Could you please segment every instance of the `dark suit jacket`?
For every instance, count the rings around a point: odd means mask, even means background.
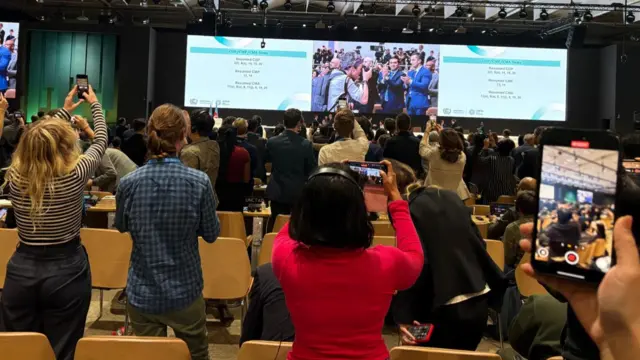
[[[406,131],[401,131],[396,135],[389,139],[386,144],[384,150],[384,157],[394,159],[403,163],[411,167],[415,171],[418,176],[423,173],[421,158],[419,154],[419,146],[420,140],[410,132]]]
[[[514,159],[514,170],[517,171],[517,170],[522,163],[524,157],[524,153],[533,149],[535,148],[532,145],[524,144],[523,145],[516,148],[512,151],[511,155]]]
[[[539,148],[533,148],[528,151],[524,152],[521,163],[517,171],[517,176],[521,179],[525,177],[530,177],[534,178],[539,181],[540,153]]]
[[[271,200],[287,204],[292,204],[297,200],[308,177],[318,164],[315,159],[311,142],[296,133],[286,129],[283,133],[268,140],[266,148],[265,162],[272,162],[272,167],[271,178],[266,191],[267,197]]]
[[[381,104],[384,112],[387,113],[401,112],[405,105],[404,96],[404,84],[401,78],[403,73],[399,70],[392,76],[390,75],[388,80],[384,80],[381,72],[378,78],[378,89],[380,93]],[[389,91],[387,101],[385,101],[385,96],[387,96],[387,90]]]
[[[266,181],[266,171],[264,166],[264,162],[266,147],[267,140],[259,136],[258,134],[249,132],[247,135],[247,141],[256,148],[257,152],[257,165],[255,175],[256,177]]]
[[[416,70],[410,70],[408,74],[412,81],[407,90],[407,99],[406,103],[408,109],[414,109],[429,108],[428,87],[431,81],[432,73],[427,69],[421,67]]]
[[[295,334],[294,328],[285,301],[283,290],[272,269],[272,265],[268,263],[257,268],[254,274],[254,280],[249,297],[250,301],[248,310],[243,322],[240,345],[247,341],[254,340],[277,341],[293,341]]]

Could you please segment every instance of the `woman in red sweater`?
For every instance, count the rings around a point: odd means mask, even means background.
[[[342,359],[385,360],[389,355],[382,337],[383,322],[395,291],[409,288],[416,280],[423,266],[423,251],[410,215],[407,202],[402,200],[391,164],[385,160],[389,174],[383,174],[384,186],[389,199],[388,211],[396,231],[397,247],[378,246],[372,247],[373,228],[368,219],[359,175],[344,164],[328,164],[317,169],[309,178],[297,203],[293,208],[291,220],[276,237],[272,257],[273,270],[282,286],[296,333],[293,349],[288,356],[289,360]]]

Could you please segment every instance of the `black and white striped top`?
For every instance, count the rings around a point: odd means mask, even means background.
[[[43,199],[42,214],[33,217],[30,213],[31,203],[28,194],[21,192],[19,188],[26,188],[26,186],[20,186],[22,181],[27,182],[31,179],[18,177],[10,183],[10,197],[15,213],[19,236],[21,242],[30,245],[53,245],[68,242],[78,237],[81,225],[83,205],[83,193],[88,179],[95,171],[98,166],[107,146],[107,127],[101,106],[98,102],[91,104],[95,135],[93,143],[80,159],[74,169],[67,175],[54,179],[53,190],[52,192],[47,185]],[[54,116],[69,121],[72,116],[65,110],[61,110]]]

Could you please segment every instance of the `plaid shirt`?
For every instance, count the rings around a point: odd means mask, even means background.
[[[117,203],[115,225],[120,232],[130,232],[133,240],[133,248],[128,275],[128,280],[126,292],[131,305],[143,312],[154,314],[159,314],[183,309],[201,296],[203,288],[203,279],[198,248],[198,235],[211,244],[215,241],[220,231],[219,221],[215,211],[216,206],[210,181],[205,173],[186,167],[176,158],[169,158],[162,160],[151,160],[144,166],[121,179],[116,199]]]

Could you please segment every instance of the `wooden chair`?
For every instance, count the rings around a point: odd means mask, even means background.
[[[258,266],[272,262],[271,259],[274,242],[277,233],[269,233],[264,236],[261,244],[260,251],[258,257]]]
[[[222,237],[242,239],[245,243],[246,247],[249,247],[251,244],[251,236],[247,236],[246,231],[244,219],[242,212],[236,212],[218,211],[217,213],[220,223],[220,232],[219,236]]]
[[[471,207],[476,204],[476,200],[474,196],[472,194],[472,196],[464,200],[464,204],[469,207]]]
[[[552,357],[547,359],[548,360],[563,360],[563,357],[561,356],[556,356]]]
[[[456,350],[440,348],[434,348],[411,346],[399,346],[391,349],[390,354],[390,359],[393,360],[499,360],[501,359],[499,355],[493,353],[489,353],[473,351]]]
[[[122,289],[126,288],[128,272],[132,249],[132,240],[129,233],[121,233],[117,230],[82,228],[80,231],[80,238],[87,251],[91,272],[92,288],[99,289],[100,297],[100,311],[96,321],[97,321],[103,316],[103,290]],[[125,311],[125,329],[127,328],[128,322],[127,314]]]
[[[487,216],[491,215],[490,214],[490,206],[488,205],[474,205],[470,207],[472,211],[472,215]]]
[[[396,235],[395,230],[389,221],[374,221],[372,222],[374,229],[374,236],[391,236],[395,237]]]
[[[497,203],[502,204],[515,204],[516,198],[516,196],[508,195],[502,195],[498,198]]]
[[[76,347],[74,360],[110,360],[114,359],[123,360],[136,360],[143,359],[166,360],[191,360],[191,355],[186,344],[183,340],[176,338],[122,336],[89,336],[80,339]]]
[[[525,253],[515,270],[515,278],[518,290],[522,296],[527,297],[537,294],[548,294],[547,290],[537,281],[526,274],[525,274],[520,265],[525,263],[530,262],[530,253]]]
[[[286,360],[288,354],[292,348],[292,342],[262,341],[257,341],[248,341],[242,344],[238,354],[237,360]]]
[[[253,178],[254,182],[254,186],[259,186],[263,185],[263,183],[261,179],[259,178]]]
[[[14,253],[19,242],[18,233],[16,229],[10,229],[0,228],[0,290],[4,285],[6,275],[6,271],[7,265],[9,261]]]
[[[246,311],[247,302],[246,298],[250,289],[252,280],[251,275],[251,266],[247,251],[245,242],[239,239],[229,238],[218,238],[214,243],[210,244],[199,238],[199,249],[204,281],[203,295],[205,299],[232,300],[242,299],[242,315],[243,319]]]
[[[374,236],[372,244],[372,246],[380,245],[396,247],[396,240],[395,236]]]
[[[287,215],[282,214],[278,215],[274,223],[273,229],[272,232],[277,233],[279,232],[290,219],[290,215]]]
[[[494,262],[500,270],[504,271],[505,264],[504,245],[503,241],[495,240],[489,240],[485,239],[486,249],[488,253]],[[500,313],[498,312],[490,311],[490,315],[493,313],[497,313],[496,319],[494,319],[494,324],[497,323],[498,327],[499,336],[500,344],[500,348],[503,350],[504,346],[502,326],[502,321],[500,321]]]
[[[56,360],[55,355],[49,341],[46,336],[40,333],[20,332],[0,332],[0,340],[1,358],[6,359],[35,360]]]
[[[488,229],[490,224],[487,222],[477,222],[475,224],[478,229],[478,230],[483,238],[487,238],[488,236]]]

